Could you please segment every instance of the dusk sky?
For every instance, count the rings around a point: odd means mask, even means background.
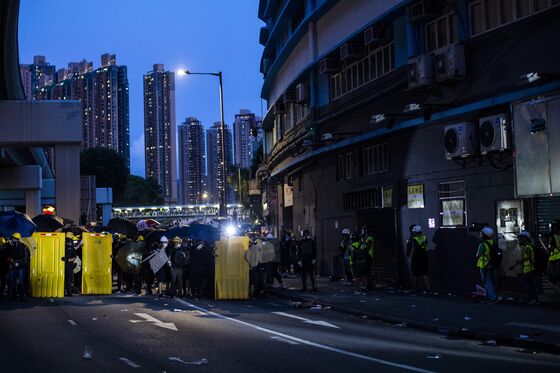
[[[142,77],[156,63],[163,63],[167,70],[189,69],[194,72],[211,72],[224,71],[224,102],[226,123],[231,126],[234,116],[239,109],[246,108],[261,116],[260,88],[263,80],[258,68],[263,47],[258,42],[259,30],[263,23],[257,18],[258,0],[102,0],[88,1],[62,0],[21,0],[19,32],[20,63],[32,63],[33,55],[45,55],[49,63],[56,65],[57,69],[67,67],[67,63],[85,59],[94,62],[94,68],[100,67],[100,56],[104,53],[116,53],[118,65],[127,65],[130,94],[131,160],[131,170],[133,174],[144,176],[143,95]],[[188,116],[196,116],[207,127],[220,118],[219,111],[218,78],[209,76],[178,76],[176,80],[176,119],[178,125]]]

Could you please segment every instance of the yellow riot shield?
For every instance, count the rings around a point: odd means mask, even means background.
[[[82,253],[82,294],[111,294],[112,290],[112,235],[108,234],[90,233],[82,233],[82,240],[83,244]]]
[[[222,237],[221,240],[216,242],[217,255],[215,265],[215,299],[249,299],[249,265],[245,258],[245,255],[249,247],[249,237]]]
[[[31,295],[34,297],[64,297],[64,273],[65,263],[63,259],[65,255],[65,233],[34,233],[31,238],[24,238],[23,241],[30,249],[31,256],[30,261],[30,277]]]

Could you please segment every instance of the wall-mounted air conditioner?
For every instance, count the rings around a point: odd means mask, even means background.
[[[464,158],[477,154],[478,146],[478,140],[476,130],[476,126],[470,122],[465,122],[444,126],[444,139],[445,155],[447,159]]]
[[[407,68],[407,72],[408,88],[414,88],[428,85],[433,82],[433,75],[432,56],[428,54],[420,55],[410,59]]]
[[[343,61],[349,61],[357,59],[361,57],[363,49],[363,46],[357,43],[346,43],[340,47],[340,59]]]
[[[364,31],[364,44],[367,46],[376,44],[380,43],[384,41],[386,37],[386,30],[384,26],[372,26],[370,27]]]
[[[327,57],[320,60],[319,67],[319,72],[323,74],[333,73],[338,71],[339,69],[339,62],[338,58],[332,57]]]
[[[464,46],[459,44],[454,44],[436,51],[433,58],[434,64],[434,72],[436,80],[438,81],[466,76],[466,67]]]
[[[485,117],[479,119],[479,138],[481,154],[487,154],[488,152],[503,151],[511,148],[511,128],[507,114],[499,114]]]
[[[410,6],[409,21],[414,23],[417,22],[424,22],[430,20],[436,16],[436,7],[433,0],[421,0]]]

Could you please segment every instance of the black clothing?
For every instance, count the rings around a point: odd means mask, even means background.
[[[207,295],[209,296],[213,294],[213,285],[212,278],[214,263],[214,257],[213,252],[209,245],[205,242],[197,244],[191,251],[190,260],[190,279],[192,296],[197,298],[203,295]]]
[[[316,290],[315,277],[315,266],[314,262],[317,256],[317,250],[316,245],[314,240],[310,238],[304,238],[299,241],[297,252],[298,260],[302,262],[301,271],[301,275],[303,291],[307,289],[307,283],[306,279],[309,275],[313,289]]]

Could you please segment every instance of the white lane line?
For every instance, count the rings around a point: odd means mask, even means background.
[[[534,329],[547,330],[547,331],[560,332],[560,325],[552,325],[536,324],[517,322],[511,322],[504,324],[507,326],[512,326],[525,327]]]
[[[73,320],[69,319],[70,320],[67,320],[70,325],[75,326],[78,324]]]
[[[127,358],[123,357],[119,357],[119,360],[123,362],[129,366],[133,368],[140,368],[140,365],[137,364]]]
[[[435,372],[412,366],[372,357],[344,350],[310,341],[290,335],[262,327],[217,313],[195,305],[178,298],[176,301],[192,308],[213,316],[236,323],[243,325],[250,328],[287,339],[296,342],[321,349],[345,355],[380,364],[394,367],[421,373],[435,373]]]
[[[325,321],[316,320],[312,320],[308,319],[298,316],[282,312],[271,312],[274,314],[282,316],[296,319],[304,322],[305,323],[321,326],[339,329],[341,328],[337,326],[329,323]]]
[[[294,341],[277,336],[271,336],[270,338],[275,340],[287,343],[293,345],[299,345],[299,343]]]
[[[54,303],[54,299],[50,298],[49,297],[49,302]]]

